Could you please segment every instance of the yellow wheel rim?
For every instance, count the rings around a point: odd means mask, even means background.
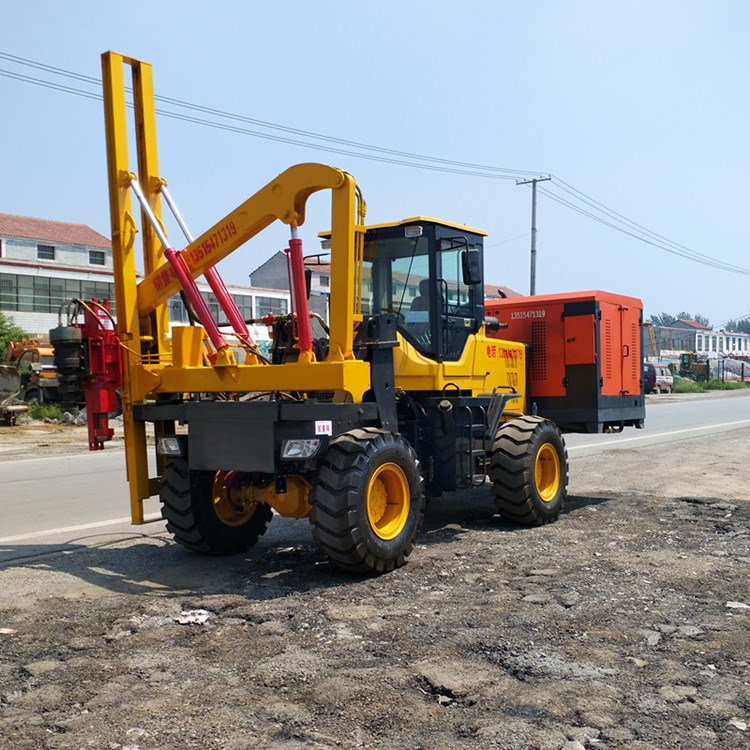
[[[554,445],[550,443],[544,443],[536,455],[534,470],[535,485],[540,498],[545,502],[550,502],[554,500],[557,495],[560,484],[560,461],[558,453]]]
[[[368,520],[373,531],[380,539],[389,540],[395,538],[403,531],[408,517],[410,505],[410,492],[408,480],[402,468],[394,463],[385,463],[376,469],[368,483],[366,503]]]
[[[213,482],[212,503],[215,514],[224,525],[232,527],[238,527],[244,525],[252,517],[257,507],[257,503],[253,498],[253,486],[226,486],[228,472],[217,472]]]

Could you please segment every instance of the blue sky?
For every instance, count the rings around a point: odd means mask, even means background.
[[[443,159],[553,175],[558,179],[539,186],[589,212],[595,208],[564,191],[568,186],[681,247],[748,272],[732,273],[684,258],[611,229],[545,195],[539,194],[537,292],[550,293],[598,288],[643,298],[646,314],[685,311],[707,315],[714,325],[750,313],[748,227],[750,114],[747,85],[750,68],[750,5],[740,0],[592,2],[393,1],[364,4],[336,0],[312,2],[92,2],[5,3],[0,52],[88,76],[100,77],[100,54],[109,48],[153,63],[157,94],[323,135]],[[371,223],[429,214],[487,230],[486,278],[526,293],[529,286],[530,190],[511,179],[495,179],[405,167],[158,118],[160,169],[195,236],[289,166],[304,161],[322,161],[352,172],[365,193]],[[0,210],[4,212],[84,223],[109,234],[102,103],[0,75]],[[247,274],[285,244],[289,231],[279,224],[233,254],[220,267],[227,282],[247,283]],[[314,197],[301,233],[308,254],[318,250],[317,232],[328,227],[328,198]],[[96,87],[0,58],[0,70],[95,92]]]

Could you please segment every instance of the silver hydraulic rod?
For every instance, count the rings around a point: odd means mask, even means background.
[[[166,185],[162,185],[160,191],[189,244],[192,243],[194,239],[176,205],[173,201]]]
[[[158,220],[146,199],[139,184],[137,179],[131,177],[130,185],[138,200],[144,213],[145,214],[161,243],[163,248],[168,248],[170,245],[165,230]]]

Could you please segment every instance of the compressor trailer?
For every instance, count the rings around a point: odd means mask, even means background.
[[[276,514],[309,520],[321,552],[342,568],[357,572],[386,572],[405,563],[420,529],[427,497],[484,483],[489,476],[497,510],[506,518],[525,524],[544,524],[558,518],[567,493],[568,459],[560,428],[543,413],[529,415],[526,343],[495,337],[501,322],[484,314],[483,231],[422,216],[366,227],[364,199],[351,174],[322,164],[302,164],[289,168],[195,239],[177,210],[158,167],[151,66],[109,51],[102,56],[118,336],[121,345],[124,430],[133,523],[144,523],[143,500],[158,493],[169,532],[184,547],[209,554],[237,554],[256,542]],[[270,356],[261,355],[218,273],[217,264],[276,220],[288,225],[292,312],[263,319],[274,331]],[[324,336],[312,337],[299,227],[304,223],[306,200],[317,191],[331,192],[330,256],[331,268],[330,321]],[[138,171],[131,171],[128,154],[124,69],[132,72]],[[199,275],[206,277],[227,321],[220,329],[194,283]],[[168,327],[167,302],[179,292],[191,314],[192,325]],[[165,233],[161,204],[167,204],[185,237],[183,249],[175,249]],[[136,227],[131,198],[138,199],[144,277],[136,276]],[[146,424],[154,425],[157,476],[148,476]],[[643,396],[637,393],[623,423],[643,420]],[[622,355],[640,361],[637,347]],[[607,413],[606,423],[619,422],[618,414]]]

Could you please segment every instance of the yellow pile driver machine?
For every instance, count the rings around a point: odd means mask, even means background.
[[[345,570],[382,573],[404,564],[419,533],[427,498],[449,490],[484,484],[488,475],[498,512],[522,524],[543,524],[557,519],[567,495],[568,463],[565,445],[555,422],[527,413],[527,346],[497,338],[498,320],[484,317],[483,231],[423,216],[365,227],[365,202],[351,174],[322,164],[303,164],[289,168],[195,239],[175,207],[158,167],[151,66],[109,51],[102,56],[118,336],[122,355],[122,404],[133,523],[144,523],[143,500],[159,494],[168,529],[179,544],[198,552],[221,555],[242,552],[259,539],[274,515],[309,519],[321,552]],[[263,319],[273,329],[271,354],[260,353],[239,313],[218,274],[215,265],[275,221],[288,225],[292,312]],[[304,223],[306,200],[317,191],[330,191],[330,326],[322,337],[312,337],[299,228]],[[131,70],[138,169],[132,172],[128,154],[125,75]],[[212,317],[194,282],[205,275],[227,319],[221,328]],[[193,318],[191,325],[168,327],[168,301],[180,293]],[[171,209],[186,238],[182,249],[173,248],[161,222],[163,203]],[[157,476],[149,476],[146,427],[151,423],[155,434]],[[136,274],[138,243],[132,196],[139,202],[143,279]]]

